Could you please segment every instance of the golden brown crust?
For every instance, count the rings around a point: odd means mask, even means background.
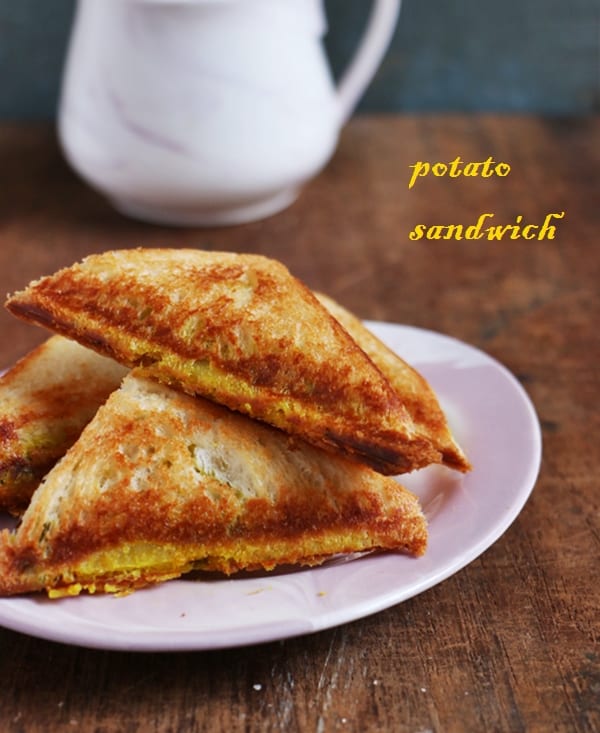
[[[442,463],[450,468],[465,472],[472,470],[469,461],[452,435],[445,415],[432,388],[420,373],[385,345],[354,315],[330,297],[317,292],[318,299],[341,324],[387,378],[395,389],[411,417],[417,433],[428,439],[439,452]]]
[[[111,392],[118,387],[126,371],[123,367],[59,336],[55,336],[43,343],[18,362],[0,378],[0,509],[18,513],[24,510],[34,490],[44,475],[77,439],[81,431]]]
[[[227,572],[260,567],[269,569],[282,564],[314,564],[335,553],[380,549],[403,550],[418,556],[426,549],[427,529],[417,499],[395,481],[357,463],[303,444],[278,431],[203,399],[193,398],[143,378],[133,372],[97,413],[80,438],[39,487],[16,532],[0,532],[0,593],[7,595],[45,589],[57,594],[104,590],[123,592],[184,573],[197,567]]]
[[[196,250],[129,250],[93,255],[80,263],[36,282],[7,300],[7,308],[18,317],[51,328],[130,367],[142,366],[146,374],[192,394],[198,394],[269,423],[322,448],[346,453],[384,473],[395,474],[421,467],[439,459],[439,453],[424,435],[416,434],[410,416],[387,379],[313,295],[279,263],[260,256],[204,252]]]

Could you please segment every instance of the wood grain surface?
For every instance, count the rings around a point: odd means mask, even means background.
[[[234,228],[176,230],[126,220],[66,168],[50,127],[0,125],[0,288],[4,294],[95,251],[130,246],[189,246],[262,253],[279,258],[312,287],[328,292],[363,317],[415,325],[447,333],[484,349],[514,372],[534,401],[543,430],[545,456],[537,486],[519,518],[497,543],[460,573],[419,596],[373,616],[317,634],[254,647],[197,653],[133,654],[74,648],[0,629],[0,731],[15,732],[78,731],[100,733],[151,733],[243,731],[372,731],[410,733],[581,731],[600,731],[600,520],[599,516],[600,256],[600,121],[473,116],[359,117],[344,130],[335,158],[290,209],[267,220]],[[410,241],[408,234],[416,224],[472,224],[482,212],[494,213],[495,223],[542,221],[547,213],[566,211],[553,240]],[[512,166],[506,178],[423,178],[408,190],[409,167],[417,161],[452,161],[458,154],[464,161],[503,160]],[[8,366],[46,335],[1,312],[0,366]]]

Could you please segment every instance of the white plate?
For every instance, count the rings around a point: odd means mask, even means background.
[[[506,369],[481,351],[451,338],[436,333],[399,325],[371,322],[366,324],[388,345],[420,370],[437,392],[455,434],[475,467],[466,477],[436,465],[402,478],[402,482],[420,496],[429,522],[430,541],[426,556],[416,559],[396,553],[365,555],[331,562],[318,568],[226,579],[216,578],[172,581],[119,598],[108,596],[84,596],[51,601],[40,595],[0,599],[0,624],[23,633],[61,642],[96,648],[149,651],[225,648],[275,640],[328,628],[378,612],[436,585],[475,559],[500,537],[518,515],[534,486],[540,464],[541,444],[539,425],[532,405],[519,383]]]

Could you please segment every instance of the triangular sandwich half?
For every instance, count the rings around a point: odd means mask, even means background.
[[[318,299],[343,326],[387,378],[400,396],[412,419],[417,432],[427,438],[440,453],[442,463],[450,468],[465,472],[471,469],[470,463],[453,436],[444,413],[434,391],[422,375],[383,343],[354,315],[330,297],[317,292]]]
[[[316,565],[334,554],[380,549],[401,550],[418,556],[424,552],[427,539],[426,524],[417,499],[393,479],[377,473],[363,465],[294,440],[282,432],[203,399],[195,398],[136,375],[134,370],[97,413],[79,439],[39,486],[17,530],[0,532],[0,595],[46,590],[53,596],[93,592],[125,592],[197,569],[230,572],[292,564]]]
[[[141,366],[149,376],[193,394],[200,395],[261,420],[323,448],[346,453],[386,474],[398,474],[439,460],[439,452],[415,430],[407,410],[388,380],[308,289],[279,262],[261,256],[191,250],[139,249],[94,254],[79,263],[33,283],[24,291],[13,295],[7,302],[8,309],[20,318],[48,327],[130,367]]]
[[[81,431],[111,392],[119,386],[127,370],[117,363],[60,336],[54,336],[36,348],[0,377],[0,509],[18,513],[25,509],[34,490],[44,475],[77,439]]]

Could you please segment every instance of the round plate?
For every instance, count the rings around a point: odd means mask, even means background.
[[[367,321],[371,330],[426,377],[437,393],[454,433],[475,468],[466,476],[436,465],[400,478],[403,484],[419,495],[429,523],[429,545],[426,554],[418,559],[395,553],[380,553],[333,560],[320,567],[249,575],[226,579],[211,576],[171,581],[118,598],[110,596],[83,596],[50,601],[41,595],[0,599],[0,624],[18,631],[51,640],[95,648],[149,651],[196,650],[239,646],[291,637],[339,625],[385,609],[438,584],[479,556],[502,535],[522,509],[537,479],[541,455],[541,439],[538,421],[530,400],[516,379],[501,365],[481,351],[447,336],[411,327]]]

